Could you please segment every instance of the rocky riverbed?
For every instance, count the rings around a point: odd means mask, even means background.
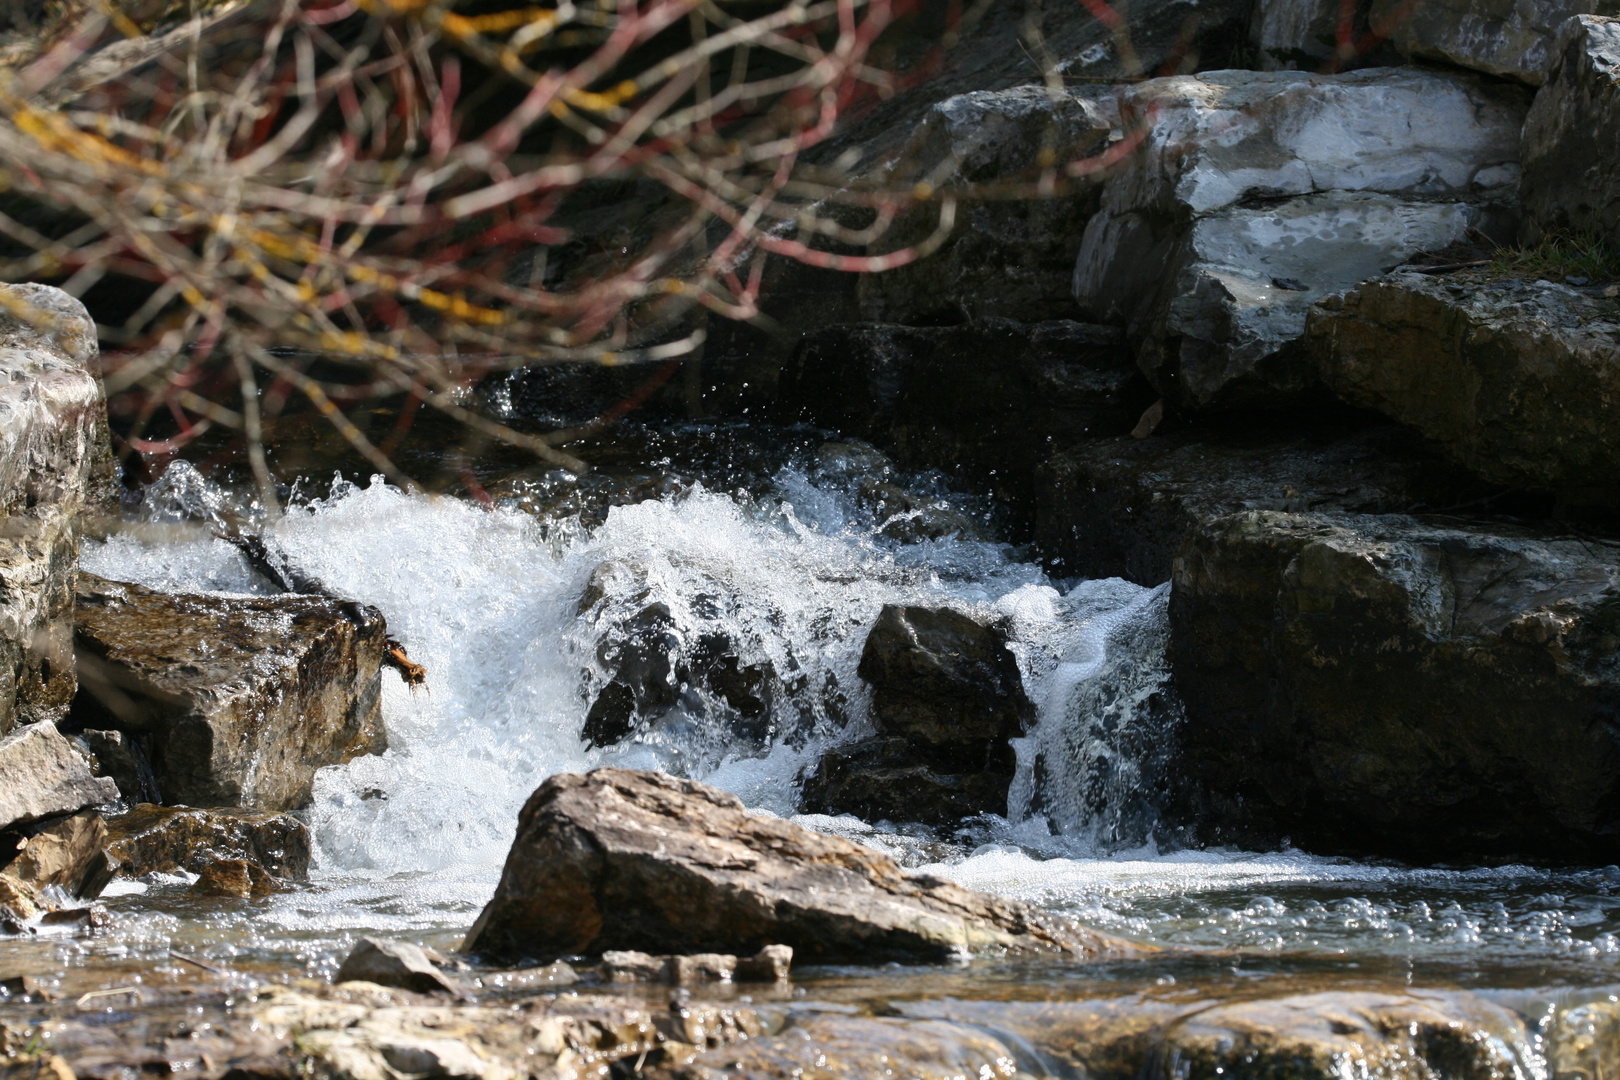
[[[677,379],[635,368],[538,368],[485,382],[475,404],[516,426],[585,422],[634,396],[641,410],[572,449],[592,468],[584,477],[445,437],[408,452],[455,478],[437,495],[390,486],[329,441],[287,435],[271,449],[287,510],[265,513],[242,461],[174,460],[157,476],[115,476],[91,310],[47,284],[0,286],[0,1075],[58,1080],[185,1072],[212,1080],[564,1076],[1348,1078],[1598,1080],[1620,1064],[1620,424],[1620,148],[1620,12],[1607,2],[1156,1],[1133,6],[1135,59],[1079,6],[994,5],[956,63],[916,78],[826,145],[862,182],[919,184],[965,199],[960,229],[937,253],[884,277],[773,267],[762,302],[778,332],[719,328]],[[975,201],[975,192],[1039,180],[1056,161],[1100,156],[1112,165],[1048,198]],[[142,78],[139,56],[79,86],[83,108]],[[1024,69],[1019,41],[1056,53],[1053,80]],[[252,4],[198,27],[252,23]]]

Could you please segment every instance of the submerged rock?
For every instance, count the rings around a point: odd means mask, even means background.
[[[223,809],[210,810],[143,804],[108,821],[108,850],[126,876],[139,877],[149,873],[199,872],[209,864],[222,859],[243,859],[252,861],[278,877],[300,880],[307,878],[311,854],[310,831],[300,820],[286,814]]]
[[[1210,521],[1194,531],[1177,559],[1171,601],[1171,659],[1188,714],[1181,731],[1181,790],[1202,795],[1194,811],[1239,843],[1273,842],[1282,835],[1318,850],[1455,858],[1470,854],[1613,860],[1620,856],[1620,742],[1608,720],[1620,705],[1620,544],[1502,525],[1431,523],[1407,517],[1249,511]]]
[[[1612,247],[1620,247],[1620,156],[1613,151],[1620,139],[1620,19],[1586,15],[1564,22],[1554,46],[1552,63],[1546,83],[1537,94],[1523,127],[1523,176],[1520,192],[1528,229],[1533,234],[1562,229],[1597,230]]]
[[[367,937],[360,940],[350,952],[334,977],[335,982],[361,981],[383,986],[400,988],[420,993],[460,993],[460,988],[437,968],[420,947],[408,943]]]
[[[1539,87],[1546,80],[1548,68],[1555,62],[1558,31],[1568,18],[1578,15],[1620,15],[1620,4],[1613,0],[1537,0],[1533,4],[1517,0],[1431,0],[1413,5],[1401,0],[1373,0],[1369,21],[1389,35],[1391,42],[1405,55],[1426,60],[1438,61]]]
[[[137,734],[144,745],[164,802],[207,807],[239,806],[260,811],[294,810],[308,801],[315,770],[385,749],[386,739],[380,716],[379,675],[387,633],[381,613],[365,605],[307,596],[235,598],[166,594],[85,574],[79,580],[77,648],[87,693],[74,715],[89,727],[112,727]]]
[[[1411,259],[1412,255],[1462,241],[1471,229],[1502,232],[1480,201],[1488,191],[1506,201],[1518,176],[1518,135],[1527,103],[1523,92],[1474,78],[1406,70],[1370,69],[1336,76],[1228,71],[1150,80],[1121,92],[1123,122],[1144,129],[1141,150],[1105,184],[1102,210],[1088,225],[1073,279],[1075,294],[1087,316],[1128,326],[1143,371],[1173,405],[1193,409],[1232,404],[1277,404],[1312,389],[1315,381],[1298,343],[1311,302]]]
[[[100,503],[111,489],[112,458],[101,388],[89,366],[99,356],[95,327],[80,301],[51,286],[4,283],[0,308],[0,628],[0,736],[22,723],[57,720],[66,714],[75,691],[72,639],[73,579],[78,554],[78,515],[83,508]]]
[[[1347,402],[1377,410],[1415,429],[1430,443],[1489,482],[1558,492],[1569,502],[1620,505],[1620,430],[1613,418],[1620,397],[1620,302],[1550,282],[1498,281],[1482,276],[1462,276],[1442,281],[1420,274],[1402,274],[1366,283],[1343,296],[1326,299],[1312,311],[1305,334],[1325,383]]]
[[[546,780],[527,802],[497,892],[469,933],[464,948],[480,955],[542,959],[608,951],[753,953],[771,944],[785,944],[810,962],[872,962],[879,959],[939,959],[983,950],[1083,959],[1140,952],[1146,948],[1055,920],[1023,905],[983,896],[933,878],[906,875],[891,859],[842,839],[818,834],[781,820],[750,815],[736,797],[705,785],[656,773],[601,769],[584,776],[564,774]]]

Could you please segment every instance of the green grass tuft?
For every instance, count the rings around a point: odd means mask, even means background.
[[[1620,255],[1601,233],[1590,230],[1549,233],[1534,245],[1521,248],[1501,248],[1490,266],[1494,273],[1506,276],[1538,277],[1561,282],[1567,277],[1583,277],[1594,283],[1620,279]]]

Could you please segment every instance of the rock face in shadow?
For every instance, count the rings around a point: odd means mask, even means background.
[[[1018,955],[1085,958],[1131,955],[1146,948],[1055,920],[1026,906],[977,894],[934,878],[906,874],[890,859],[845,840],[812,832],[782,820],[751,815],[734,796],[699,783],[655,773],[602,769],[583,776],[564,773],[546,780],[526,803],[496,894],[469,933],[464,948],[480,955],[547,960],[560,956],[618,951],[751,954],[770,944],[786,944],[804,962],[872,962],[882,958],[932,960],[986,950]]]
[[[1397,0],[1373,0],[1369,20],[1376,26],[1387,27],[1392,45],[1409,57],[1445,63],[1540,87],[1555,59],[1559,28],[1572,16],[1590,14],[1608,16],[1620,15],[1620,4],[1612,0],[1538,0],[1534,4],[1513,0],[1433,0],[1413,5]]]
[[[1177,560],[1171,602],[1171,659],[1188,714],[1181,736],[1185,775],[1181,789],[1204,801],[1192,810],[1241,844],[1288,836],[1314,850],[1379,852],[1420,858],[1498,855],[1613,860],[1620,850],[1620,744],[1610,720],[1620,708],[1620,544],[1506,526],[1479,526],[1409,518],[1249,511],[1210,521],[1193,532]]]
[[[1523,175],[1520,191],[1528,232],[1533,235],[1559,229],[1596,230],[1612,245],[1620,245],[1620,159],[1613,151],[1620,134],[1620,19],[1584,16],[1565,22],[1556,41],[1551,69],[1526,118],[1523,135]]]
[[[81,574],[78,601],[76,645],[86,691],[74,714],[86,727],[119,729],[139,736],[164,802],[207,807],[241,807],[261,811],[293,811],[308,801],[315,770],[386,748],[380,713],[379,680],[386,630],[381,613],[363,605],[317,597],[231,598],[166,594]]]
[[[234,810],[209,810],[144,804],[109,820],[109,852],[126,875],[136,878],[151,872],[173,873],[182,870],[198,874],[209,863],[223,859],[247,859],[279,877],[300,880],[307,879],[312,847],[307,826],[291,815]]]
[[[865,819],[949,825],[983,812],[1005,813],[1008,790],[1016,762],[1008,740],[1025,732],[1035,712],[1024,690],[1018,666],[1002,632],[952,609],[885,605],[868,636],[857,672],[872,688],[871,718],[879,736],[826,752],[802,787],[801,810],[820,813],[852,813]]]
[[[1556,492],[1570,503],[1620,505],[1620,429],[1614,418],[1620,391],[1620,301],[1560,283],[1492,280],[1482,274],[1454,276],[1444,281],[1420,274],[1401,274],[1366,283],[1341,297],[1327,298],[1312,311],[1305,336],[1325,383],[1347,402],[1377,410],[1409,426],[1456,461],[1490,482]]]
[[[78,552],[77,513],[104,499],[111,485],[111,451],[107,436],[105,408],[99,383],[88,367],[99,356],[95,328],[81,303],[60,290],[44,285],[0,285],[0,506],[0,736],[22,723],[59,720],[67,712],[75,691],[72,639],[73,578]]]
[[[1174,559],[1187,535],[1198,525],[1241,510],[1395,512],[1425,505],[1443,507],[1492,496],[1496,491],[1428,450],[1416,436],[1391,424],[1360,428],[1324,417],[1311,430],[1296,419],[1250,417],[1217,427],[1208,426],[1140,439],[1125,437],[1079,443],[1051,457],[1038,471],[1035,542],[1060,574],[1090,578],[1121,577],[1148,587],[1170,580]]]
[[[1122,122],[1143,131],[1140,149],[1104,186],[1101,211],[1089,222],[1076,266],[1073,290],[1086,317],[1127,325],[1142,369],[1171,403],[1187,410],[1237,404],[1278,405],[1309,392],[1316,383],[1298,342],[1312,302],[1401,263],[1419,253],[1462,241],[1471,228],[1494,232],[1486,192],[1506,202],[1518,177],[1519,130],[1527,103],[1525,92],[1472,78],[1406,70],[1369,69],[1336,76],[1229,71],[1151,80],[1121,91]]]
[[[1119,329],[1060,320],[1031,324],[987,318],[977,323],[940,327],[857,324],[824,327],[804,338],[782,376],[783,401],[812,421],[879,443],[905,465],[960,469],[989,482],[1000,498],[1028,502],[1030,472],[1054,445],[1085,437],[1126,434],[1154,397],[1134,366]]]

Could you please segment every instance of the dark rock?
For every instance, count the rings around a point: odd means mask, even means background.
[[[806,336],[783,374],[782,399],[815,422],[883,445],[905,465],[965,469],[1006,499],[1028,502],[1031,470],[1055,445],[1083,438],[1127,433],[1154,396],[1131,361],[1120,330],[1062,320],[1025,325],[1000,318],[958,326],[930,327],[866,324],[825,327]]]
[[[1363,429],[1317,413],[1307,425],[1271,417],[1177,431],[1144,439],[1118,438],[1078,443],[1049,459],[1038,472],[1035,544],[1060,574],[1090,578],[1121,577],[1148,587],[1170,580],[1174,557],[1188,533],[1200,523],[1241,510],[1343,510],[1378,513],[1408,510],[1421,506],[1450,507],[1500,493],[1433,454],[1413,434],[1388,424]]]
[[[945,827],[982,813],[1006,813],[1011,771],[941,772],[924,763],[917,747],[907,739],[880,736],[826,752],[802,787],[800,810],[807,813],[852,814],[866,821],[918,822]]]
[[[1403,6],[1401,0],[1374,0],[1370,14],[1371,23],[1389,28],[1392,42],[1406,56],[1446,63],[1540,87],[1557,57],[1558,29],[1572,16],[1588,14],[1611,16],[1620,14],[1620,5],[1613,0],[1542,0],[1532,5],[1508,0],[1433,0],[1420,4]]]
[[[872,721],[881,734],[901,737],[917,747],[926,760],[958,771],[989,770],[1010,773],[1012,764],[1007,740],[1021,733],[1033,717],[1033,707],[1025,693],[1015,657],[1007,647],[1004,634],[952,609],[886,605],[868,635],[857,673],[872,686]]]
[[[118,788],[112,780],[92,776],[88,762],[52,724],[43,722],[24,727],[0,739],[0,829],[6,829],[108,803],[118,798]]]
[[[1511,527],[1426,522],[1407,517],[1249,511],[1205,523],[1191,535],[1177,561],[1171,603],[1171,661],[1188,716],[1181,730],[1181,791],[1194,794],[1192,811],[1237,843],[1268,843],[1285,834],[1313,850],[1456,858],[1468,854],[1616,860],[1620,850],[1620,744],[1610,720],[1620,708],[1620,545]]]
[[[241,859],[218,859],[205,865],[190,890],[195,895],[243,898],[266,896],[279,891],[280,883],[265,869],[252,861]]]
[[[1325,383],[1346,401],[1378,410],[1416,430],[1451,458],[1491,482],[1558,492],[1567,502],[1620,506],[1620,432],[1613,421],[1613,405],[1620,397],[1620,304],[1551,282],[1524,283],[1464,278],[1465,288],[1424,275],[1404,274],[1365,283],[1342,297],[1326,299],[1311,312],[1305,336]]]
[[[1055,920],[1021,904],[987,897],[932,878],[906,875],[891,859],[839,838],[816,834],[780,819],[750,815],[736,797],[703,784],[656,773],[601,769],[584,776],[564,774],[545,780],[525,805],[497,892],[468,935],[464,949],[487,956],[553,957],[613,950],[750,953],[780,943],[812,962],[873,962],[883,958],[938,959],[983,949],[1079,958],[1131,954],[1145,948]]]
[[[334,977],[334,982],[361,981],[423,993],[441,992],[458,995],[460,988],[439,970],[420,947],[408,943],[367,937],[360,940],[350,952]]]
[[[211,810],[141,804],[128,813],[108,820],[108,851],[128,877],[139,877],[152,872],[172,873],[182,870],[198,874],[208,863],[222,858],[250,860],[276,876],[297,880],[307,879],[311,850],[309,830],[301,821],[287,814],[221,809]]]
[[[0,439],[6,449],[0,455],[0,622],[8,628],[0,638],[0,736],[22,723],[57,720],[66,714],[75,691],[72,639],[73,579],[78,549],[77,515],[81,509],[103,502],[111,485],[111,453],[101,388],[90,367],[99,355],[95,327],[80,301],[49,285],[0,285],[6,304],[0,307]]]
[[[381,613],[362,605],[310,596],[235,598],[166,594],[85,574],[79,580],[77,648],[86,694],[75,707],[75,718],[88,728],[115,727],[141,736],[164,802],[208,807],[237,806],[264,811],[293,810],[307,802],[315,770],[386,748],[380,713],[379,680],[386,630]]]
[[[1620,135],[1620,19],[1583,15],[1564,22],[1553,45],[1549,73],[1527,116],[1523,132],[1523,171],[1520,188],[1527,235],[1532,239],[1555,230],[1595,230],[1613,247],[1620,247],[1620,159],[1611,151]]]
[[[141,748],[133,737],[122,731],[93,729],[80,732],[75,738],[87,755],[94,775],[111,779],[118,785],[120,801],[129,807],[154,802],[158,797],[156,780]]]

